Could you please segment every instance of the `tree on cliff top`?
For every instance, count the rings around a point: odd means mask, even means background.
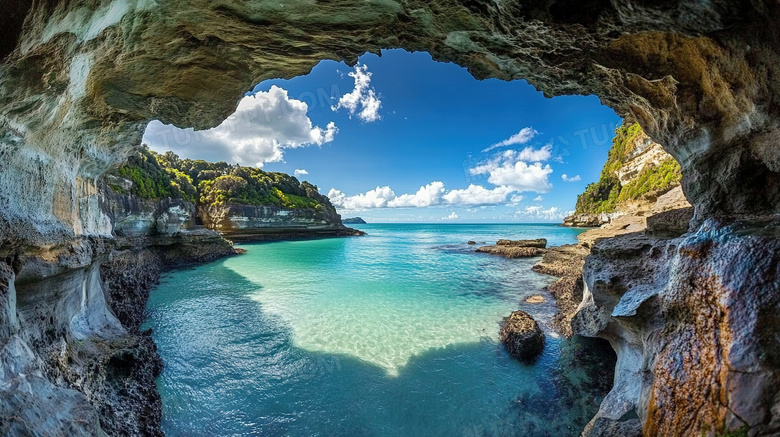
[[[180,198],[207,206],[235,203],[250,205],[272,205],[289,209],[307,208],[321,210],[335,210],[327,197],[319,193],[318,188],[306,181],[301,182],[293,176],[277,172],[267,172],[255,167],[245,167],[220,162],[212,163],[202,160],[182,159],[171,151],[160,155],[144,147],[129,158],[126,164],[113,172],[114,176],[119,176],[132,181],[132,188],[127,192],[117,185],[111,186],[114,191],[137,196],[146,199],[158,199],[167,197]]]

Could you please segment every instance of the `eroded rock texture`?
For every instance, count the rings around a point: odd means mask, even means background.
[[[587,335],[597,335],[609,340],[618,353],[615,386],[603,403],[590,431],[597,435],[617,426],[647,435],[721,435],[728,431],[756,435],[774,435],[780,432],[776,389],[780,375],[780,363],[777,359],[778,333],[777,315],[780,310],[780,230],[777,219],[761,221],[729,221],[710,219],[696,232],[671,240],[662,240],[635,233],[604,240],[596,245],[585,265],[585,297],[573,322],[574,331]]]
[[[44,0],[11,2],[0,19],[4,34],[0,46],[0,252],[10,269],[6,280],[37,282],[53,276],[96,272],[97,258],[110,253],[117,230],[102,190],[102,176],[138,146],[145,124],[154,118],[183,127],[208,128],[219,124],[246,90],[263,79],[301,75],[322,59],[354,60],[363,52],[396,47],[430,52],[435,58],[465,65],[476,78],[526,79],[548,95],[595,94],[622,115],[639,121],[647,134],[681,163],[685,193],[695,208],[693,236],[643,243],[625,256],[611,256],[608,247],[586,262],[588,333],[612,338],[619,355],[618,385],[591,431],[641,426],[647,434],[715,433],[747,426],[748,433],[773,432],[777,415],[764,388],[777,364],[769,345],[777,345],[775,312],[778,279],[764,259],[775,258],[777,237],[755,221],[780,213],[780,80],[779,4],[773,1],[608,1],[371,0],[295,1],[177,0]],[[18,405],[33,405],[54,389],[20,390],[19,374],[29,375],[42,388],[53,381],[40,371],[46,352],[57,347],[48,337],[33,334],[33,347],[14,333],[61,332],[73,338],[83,331],[90,341],[103,341],[92,317],[111,317],[95,292],[78,311],[80,328],[69,327],[40,307],[37,318],[16,317],[12,304],[2,324],[3,348],[15,348],[18,361],[3,367],[3,395],[18,396]],[[45,433],[62,414],[76,417],[73,433],[94,434],[100,399],[90,408],[79,394],[64,385],[52,398],[68,406],[44,421],[25,418],[23,422]],[[599,270],[641,269],[618,286],[601,286]],[[114,431],[123,421],[102,415],[102,428]],[[155,242],[129,243],[124,250],[142,251]],[[61,287],[61,293],[82,294],[82,288]],[[635,315],[624,300],[628,294],[638,306]],[[716,220],[741,220],[746,230]],[[154,433],[134,427],[128,434]],[[648,314],[644,306],[659,306]]]

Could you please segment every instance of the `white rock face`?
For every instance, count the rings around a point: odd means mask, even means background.
[[[635,139],[636,144],[636,148],[627,161],[621,168],[616,171],[616,175],[623,186],[627,184],[638,176],[646,168],[651,166],[658,165],[665,160],[673,157],[665,151],[661,145],[653,141],[643,132]]]
[[[97,414],[83,394],[77,391],[56,386],[45,377],[43,371],[43,362],[29,345],[30,341],[36,341],[39,332],[35,327],[37,320],[31,322],[17,316],[17,291],[14,283],[16,275],[4,264],[0,264],[0,416],[4,421],[0,426],[5,435],[28,435],[31,429],[42,435],[105,436],[100,426]],[[55,307],[57,303],[50,301],[42,304]],[[92,326],[104,332],[102,326]],[[91,299],[99,301],[99,297],[95,296]],[[110,316],[104,320],[111,323]],[[13,416],[13,421],[6,421]],[[38,324],[38,329],[44,327]],[[33,327],[32,331],[27,329]]]

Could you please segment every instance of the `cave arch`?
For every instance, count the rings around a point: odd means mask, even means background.
[[[536,4],[523,2],[439,1],[433,3],[372,1],[368,6],[349,2],[290,3],[221,1],[210,5],[197,1],[156,3],[107,1],[41,2],[29,9],[16,49],[2,63],[3,130],[56,161],[67,162],[69,167],[56,172],[71,194],[45,189],[44,196],[61,205],[59,211],[29,205],[52,223],[66,222],[44,240],[77,227],[87,234],[102,232],[79,222],[77,178],[91,179],[122,160],[139,141],[139,131],[151,119],[203,129],[215,126],[232,111],[244,90],[265,79],[303,75],[322,59],[344,60],[353,65],[361,53],[388,48],[428,51],[436,60],[451,61],[466,67],[476,78],[525,79],[549,96],[569,94],[594,94],[623,117],[635,119],[683,165],[685,191],[696,208],[698,222],[711,215],[769,214],[778,212],[780,193],[752,187],[778,185],[778,159],[770,144],[776,139],[778,103],[773,78],[778,76],[778,29],[769,24],[778,14],[778,4],[718,1],[706,7],[694,2],[589,2],[575,8],[561,1]],[[14,181],[0,196],[7,200],[41,184],[32,176],[25,181]],[[26,211],[12,211],[9,221],[26,222]],[[15,161],[9,167],[25,168],[30,164]]]
[[[152,119],[204,129],[216,126],[233,110],[243,91],[265,79],[303,75],[322,59],[344,60],[353,65],[360,54],[390,48],[430,52],[435,59],[464,65],[476,78],[525,79],[547,95],[594,94],[623,117],[634,119],[682,165],[684,190],[696,210],[694,225],[716,218],[746,219],[780,214],[780,26],[780,5],[772,1],[663,1],[625,0],[576,2],[564,1],[413,0],[246,2],[235,0],[183,0],[157,3],[147,0],[45,0],[18,2],[6,21],[8,36],[0,51],[0,204],[0,229],[4,257],[67,242],[78,236],[111,238],[110,222],[100,216],[97,184],[101,175],[124,160],[139,143],[144,126]],[[666,417],[651,410],[649,432]]]

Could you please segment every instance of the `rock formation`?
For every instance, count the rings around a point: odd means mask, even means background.
[[[368,224],[365,220],[360,217],[355,217],[351,218],[347,218],[342,220],[342,223],[347,224]]]
[[[108,309],[98,267],[117,239],[102,187],[104,175],[137,149],[145,125],[152,119],[198,129],[215,127],[231,112],[244,92],[263,79],[301,75],[322,59],[344,59],[352,64],[361,53],[394,47],[429,51],[435,59],[463,64],[477,78],[525,79],[548,95],[594,94],[628,120],[634,120],[682,166],[682,188],[695,209],[689,233],[675,239],[622,238],[625,243],[599,242],[585,266],[585,296],[578,330],[610,339],[618,354],[617,384],[589,429],[591,433],[641,426],[647,434],[706,435],[737,431],[750,435],[779,433],[778,400],[766,391],[776,386],[777,362],[778,234],[773,224],[780,206],[780,26],[780,5],[772,1],[594,1],[506,2],[439,0],[284,2],[97,0],[11,1],[0,20],[4,34],[0,47],[0,250],[3,281],[0,338],[2,408],[10,408],[17,420],[4,420],[2,433],[53,432],[69,427],[68,434],[93,435],[122,428],[122,435],[156,434],[154,415],[148,423],[126,411],[112,412],[113,401],[55,367],[52,356],[67,356],[68,342],[89,342],[96,363],[105,363],[98,345],[124,338],[126,329]],[[126,248],[143,259],[149,241]],[[49,293],[36,305],[24,295],[34,292]],[[38,284],[56,277],[57,283],[43,290]],[[175,254],[176,240],[201,237],[182,235],[170,239]],[[85,377],[101,377],[99,370],[84,370]]]
[[[511,240],[501,239],[493,246],[483,246],[476,249],[476,252],[504,256],[508,258],[521,258],[539,256],[545,253],[547,243],[547,239],[523,240]]]
[[[583,193],[578,196],[575,214],[564,218],[564,226],[595,227],[604,225],[625,214],[642,215],[641,212],[650,209],[659,209],[656,205],[658,199],[671,191],[676,191],[675,196],[686,206],[690,206],[680,191],[676,189],[680,186],[681,172],[679,164],[659,144],[652,141],[637,123],[629,125],[625,124],[616,129],[614,139],[598,181],[588,185]],[[672,208],[683,207],[676,205]]]
[[[503,319],[499,334],[499,338],[509,354],[521,361],[528,363],[533,363],[543,351],[545,343],[545,336],[538,324],[530,315],[523,311],[517,310],[507,317]]]
[[[361,235],[364,233],[343,226],[340,219],[312,209],[297,209],[289,210],[270,205],[261,206],[234,204],[230,204],[200,207],[198,214],[206,227],[217,231],[228,239],[238,242],[247,241],[257,241],[282,238],[309,237],[316,237]]]

